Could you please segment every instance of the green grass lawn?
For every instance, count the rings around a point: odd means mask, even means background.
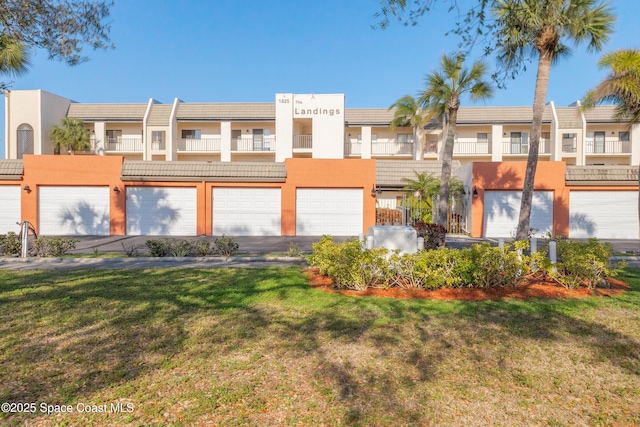
[[[535,300],[523,301],[450,302],[348,297],[310,289],[300,268],[273,269],[178,269],[53,271],[15,272],[0,269],[0,402],[36,403],[36,413],[0,413],[1,425],[379,425],[557,425],[639,425],[640,419],[640,270],[627,270],[620,278],[632,284],[633,290],[621,296],[558,301]],[[71,405],[71,413],[43,414],[43,405]],[[106,409],[106,413],[79,412],[79,409]]]

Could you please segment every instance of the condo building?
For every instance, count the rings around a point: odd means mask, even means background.
[[[423,141],[417,141],[412,127],[391,127],[394,111],[389,109],[345,108],[344,94],[276,94],[273,103],[189,103],[176,98],[170,105],[151,100],[135,104],[86,104],[40,90],[15,90],[5,95],[5,160],[0,162],[0,195],[7,208],[0,216],[0,233],[16,229],[16,221],[29,220],[41,234],[292,235],[358,235],[377,223],[376,209],[398,210],[405,180],[423,172],[439,175],[441,150],[447,131],[446,117],[433,118],[423,129]],[[612,107],[606,105],[583,111],[579,103],[561,108],[550,101],[545,108],[531,224],[539,234],[563,234],[571,237],[638,238],[638,167],[640,160],[640,126],[614,120]],[[473,236],[510,237],[517,220],[532,117],[532,107],[463,107],[459,110],[454,149],[454,173],[465,185],[461,230]],[[91,133],[91,147],[83,152],[54,151],[48,132],[65,117],[80,118]]]

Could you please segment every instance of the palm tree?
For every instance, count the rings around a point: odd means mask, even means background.
[[[61,149],[66,146],[72,155],[76,151],[86,150],[91,147],[90,136],[90,130],[84,127],[83,121],[80,119],[66,117],[68,118],[63,118],[60,124],[52,127],[49,133],[55,153],[59,154]]]
[[[432,222],[432,201],[434,197],[438,195],[441,187],[441,180],[426,172],[419,173],[415,171],[415,179],[407,178],[401,179],[405,183],[403,190],[407,192],[409,205],[413,207],[419,207],[423,214],[421,219],[427,222]],[[450,181],[450,195],[453,197],[459,197],[464,195],[464,184],[454,176]]]
[[[491,84],[484,80],[487,68],[483,62],[477,61],[473,63],[470,70],[463,67],[465,56],[459,52],[458,54],[449,56],[445,54],[441,60],[441,69],[430,74],[425,77],[426,88],[420,93],[418,101],[421,106],[430,112],[448,117],[448,128],[446,140],[442,152],[442,168],[437,215],[435,223],[447,227],[448,203],[450,192],[450,184],[453,152],[458,110],[460,106],[460,97],[467,93],[472,101],[487,99],[493,95],[493,89]]]
[[[0,34],[0,74],[7,74],[17,76],[27,71],[30,64],[28,50],[25,44],[20,41],[5,34]],[[0,92],[6,90],[8,85],[3,82],[0,85]]]
[[[535,172],[537,166],[539,145],[551,64],[570,52],[567,43],[577,45],[588,41],[588,51],[600,51],[612,31],[615,18],[611,11],[608,3],[596,3],[597,0],[497,0],[493,10],[496,17],[498,59],[507,70],[523,66],[524,61],[537,58],[538,64],[533,109],[533,116],[529,142],[529,152],[523,189],[521,206],[516,239],[523,240],[528,238]]]
[[[431,116],[421,109],[420,106],[413,96],[409,95],[405,95],[389,107],[389,110],[394,109],[394,117],[389,127],[392,131],[397,127],[412,127],[413,131],[414,151],[414,160],[423,160],[424,156],[423,152],[424,148],[423,142],[424,136],[424,127]]]
[[[609,68],[609,73],[597,86],[586,94],[583,104],[584,108],[590,108],[598,104],[605,103],[616,104],[615,118],[620,120],[629,121],[630,125],[640,123],[640,49],[627,49],[625,50],[618,50],[604,55],[598,63],[599,69]]]

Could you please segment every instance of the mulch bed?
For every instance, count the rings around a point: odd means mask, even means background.
[[[387,289],[371,288],[364,291],[344,290],[336,289],[330,278],[319,274],[317,269],[307,269],[306,273],[311,287],[328,292],[352,296],[369,297],[367,296],[403,299],[413,299],[452,300],[470,301],[491,300],[513,298],[521,299],[536,298],[561,299],[572,298],[581,298],[595,296],[614,296],[630,290],[630,286],[624,282],[613,278],[608,278],[611,288],[588,289],[584,287],[576,289],[567,289],[554,282],[546,281],[538,277],[526,277],[519,286],[501,288],[497,287],[480,289],[476,288],[446,288],[435,290],[417,290],[411,289],[407,290],[396,287]]]

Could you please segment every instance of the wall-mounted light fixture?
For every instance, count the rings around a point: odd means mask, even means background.
[[[474,197],[478,197],[479,194],[477,189],[474,185],[473,190],[472,194],[473,196]]]
[[[382,194],[382,190],[374,185],[373,184],[371,191],[371,196],[375,198],[379,195]]]
[[[30,185],[25,185],[23,188],[23,189],[26,193],[30,193],[31,191],[30,187],[28,186]]]
[[[121,191],[120,190],[116,184],[113,188],[113,192],[117,194]]]

